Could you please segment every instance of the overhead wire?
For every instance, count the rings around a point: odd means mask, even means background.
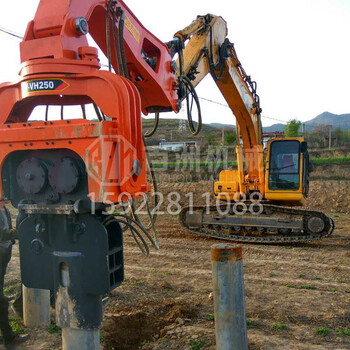
[[[0,32],[2,32],[11,36],[17,38],[21,40],[23,39],[23,36],[22,35],[15,32],[11,30],[1,27],[0,28]]]
[[[227,104],[221,103],[207,98],[201,97],[199,97],[199,99],[212,103],[218,105],[228,108],[230,108]],[[276,118],[265,116],[261,116],[261,118],[269,119],[272,120],[277,121],[283,123],[288,123],[284,120],[281,120]]]

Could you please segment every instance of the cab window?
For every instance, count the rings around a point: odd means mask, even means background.
[[[285,141],[275,141],[271,143],[270,151],[269,170],[269,190],[298,190],[300,186],[299,165],[300,167],[300,143],[295,140],[287,140]]]

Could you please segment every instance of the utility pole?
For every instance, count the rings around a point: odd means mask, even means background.
[[[224,146],[225,132],[224,128],[223,130],[222,128],[222,146]]]
[[[302,136],[305,137],[305,123],[302,123]]]
[[[332,125],[329,125],[329,150],[331,150],[332,142]]]

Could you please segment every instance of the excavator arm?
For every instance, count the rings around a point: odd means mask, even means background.
[[[187,27],[175,34],[175,40],[181,41],[183,45],[183,53],[179,55],[178,64],[180,68],[177,72],[177,78],[181,80],[181,75],[187,76],[195,87],[210,73],[237,120],[238,140],[242,137],[243,147],[238,143],[237,149],[238,167],[237,179],[239,184],[239,191],[243,193],[249,193],[249,191],[258,191],[264,195],[264,178],[261,111],[259,97],[256,92],[256,85],[245,72],[237,56],[234,46],[227,38],[227,26],[222,17],[214,16],[209,14],[205,16],[200,16]],[[247,176],[245,176],[243,166],[243,149],[247,170]]]

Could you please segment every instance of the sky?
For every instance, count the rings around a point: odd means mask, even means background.
[[[293,118],[306,121],[326,111],[337,114],[350,113],[349,97],[350,63],[350,0],[218,0],[214,1],[204,0],[198,1],[178,0],[174,2],[159,0],[142,1],[138,0],[125,0],[125,2],[147,29],[164,42],[171,40],[174,33],[191,23],[196,16],[210,13],[222,16],[227,22],[230,41],[234,43],[239,58],[246,71],[257,83],[263,111],[263,125],[267,126],[281,121],[286,122]],[[0,1],[0,27],[10,29],[18,33],[23,34],[29,21],[33,19],[39,0],[21,0],[16,2]],[[17,81],[20,67],[19,50],[19,40],[0,32],[1,55],[0,60],[0,82]],[[219,122],[227,124],[234,123],[234,117],[227,107],[201,100],[204,123]],[[209,75],[196,89],[199,96],[225,105],[224,99]]]

